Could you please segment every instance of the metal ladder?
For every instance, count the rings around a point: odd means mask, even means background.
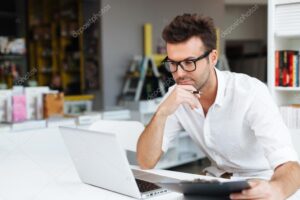
[[[141,96],[143,87],[145,83],[146,75],[147,75],[148,67],[151,66],[152,68],[153,75],[158,79],[158,83],[159,89],[162,95],[166,94],[165,90],[164,85],[161,79],[160,74],[154,61],[152,57],[147,56],[141,57],[143,56],[134,56],[134,57],[131,63],[125,79],[125,83],[122,91],[121,100],[124,100],[139,101]]]

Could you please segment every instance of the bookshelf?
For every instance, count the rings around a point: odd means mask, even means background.
[[[59,77],[61,84],[62,85],[58,88],[68,94],[81,94],[85,92],[84,69],[83,34],[79,34],[76,38],[71,34],[83,25],[82,1],[80,0],[53,1],[47,0],[28,0],[28,23],[30,36],[29,37],[29,64],[31,68],[37,68],[37,81],[40,86],[51,85],[53,79]]]
[[[276,51],[287,50],[300,51],[300,11],[299,13],[300,5],[300,0],[269,0],[268,3],[268,86],[272,95],[276,102],[278,106],[296,104],[300,104],[300,87],[276,86]],[[300,146],[299,137],[300,129],[290,129],[291,134],[293,142],[295,147]],[[297,149],[299,156],[300,154],[300,149]],[[300,74],[296,74],[299,78]]]
[[[300,87],[287,87],[275,86],[275,50],[291,50],[300,51],[300,11],[299,13],[300,5],[300,0],[269,0],[268,7],[268,85],[271,92],[278,105],[300,104]]]

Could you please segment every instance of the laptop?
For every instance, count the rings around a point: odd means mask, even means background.
[[[168,190],[147,181],[147,176],[141,175],[141,171],[137,170],[132,171],[126,156],[126,152],[121,146],[116,134],[112,133],[95,131],[70,127],[59,127],[60,131],[62,135],[67,148],[74,163],[75,167],[82,182],[91,185],[105,189],[125,195],[139,199],[143,199],[164,194],[168,192]],[[157,182],[171,180],[175,180],[170,178],[157,176],[154,181]],[[135,178],[134,174],[139,174]]]

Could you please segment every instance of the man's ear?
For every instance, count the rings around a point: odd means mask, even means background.
[[[218,59],[218,54],[217,50],[213,49],[215,50],[212,50],[211,54],[210,52],[210,60],[212,63],[214,67],[217,63]]]

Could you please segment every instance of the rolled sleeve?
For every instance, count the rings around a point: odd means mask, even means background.
[[[284,148],[282,148],[270,153],[268,156],[268,159],[270,163],[270,167],[271,165],[272,169],[274,169],[278,166],[286,162],[291,161],[298,161],[298,157],[296,152],[292,149],[294,148],[286,147]]]
[[[277,106],[273,100],[266,86],[262,84],[259,86],[257,91],[256,91],[251,104],[247,113],[246,118],[258,141],[260,143],[264,150],[265,155],[272,169],[274,169],[281,164],[290,161],[298,161],[298,157],[296,152],[291,141],[291,136],[289,130],[284,123],[280,114]]]

